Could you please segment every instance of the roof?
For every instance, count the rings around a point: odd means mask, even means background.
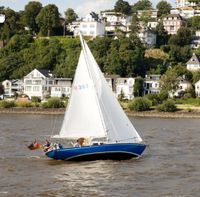
[[[171,18],[169,17],[173,18],[171,17],[176,17],[181,20],[182,20],[182,17],[178,14],[169,14],[163,18]]]
[[[188,64],[200,64],[200,60],[199,59],[195,53],[193,53],[192,57],[190,59],[187,63]]]
[[[38,71],[46,77],[52,77],[52,75],[50,71],[45,69],[37,69]]]

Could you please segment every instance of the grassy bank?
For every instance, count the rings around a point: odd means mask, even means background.
[[[185,110],[179,110],[175,112],[159,112],[155,110],[154,110],[139,112],[129,111],[127,110],[125,111],[128,116],[137,117],[150,117],[169,118],[200,118],[200,111],[193,111],[189,112]],[[0,113],[6,113],[11,114],[9,113],[18,114],[36,114],[53,115],[51,114],[59,115],[63,115],[65,111],[65,108],[43,108],[35,107],[27,108],[19,107],[16,107],[12,108],[0,108]]]

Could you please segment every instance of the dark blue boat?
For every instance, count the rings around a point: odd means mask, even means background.
[[[62,148],[55,150],[51,150],[47,152],[46,153],[47,156],[54,159],[58,160],[79,161],[103,160],[108,160],[106,159],[115,160],[123,160],[130,159],[132,158],[141,156],[146,146],[144,144],[128,143],[117,143],[115,144],[107,144],[97,145],[78,147],[66,148]]]

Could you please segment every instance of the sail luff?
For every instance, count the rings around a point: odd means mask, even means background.
[[[88,71],[88,72],[92,80],[94,87],[95,92],[96,94],[95,99],[96,97],[96,102],[98,107],[99,113],[103,128],[104,128],[104,132],[107,139],[108,139],[107,131],[103,115],[100,105],[98,95],[97,89],[96,91],[95,87],[96,85],[94,81],[93,76],[91,73],[90,68],[90,63],[87,53],[85,42],[83,39],[81,32],[79,32],[79,33],[81,44],[83,51],[87,64],[86,63]]]

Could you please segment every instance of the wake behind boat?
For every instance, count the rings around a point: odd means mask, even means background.
[[[72,88],[72,92],[59,135],[54,136],[54,138],[60,138],[68,140],[77,139],[83,139],[82,143],[77,147],[64,148],[60,146],[49,147],[45,154],[51,158],[61,160],[87,160],[108,159],[123,160],[141,156],[146,146],[126,115],[114,95],[92,54],[87,44],[83,39],[80,33],[80,37],[82,48],[76,70]],[[82,144],[86,141],[85,145]]]

